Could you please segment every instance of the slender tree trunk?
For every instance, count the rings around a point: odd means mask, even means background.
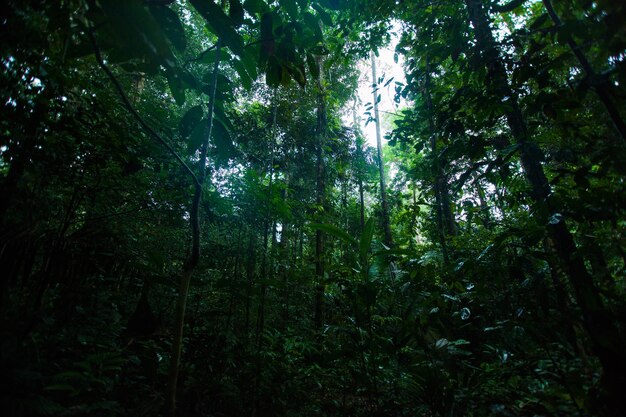
[[[326,106],[326,93],[324,83],[324,79],[323,60],[322,56],[317,56],[317,63],[319,75],[317,84],[318,91],[317,95],[316,156],[316,201],[317,209],[323,212],[326,204],[325,192],[326,184],[326,170],[324,160],[324,148],[326,140],[327,121]],[[314,326],[316,331],[321,331],[323,324],[324,307],[323,309],[325,287],[324,282],[324,233],[320,230],[316,230],[315,263],[315,273],[316,277],[315,298]]]
[[[488,74],[488,90],[495,96],[507,104],[505,116],[512,135],[520,148],[522,168],[532,189],[531,196],[543,212],[542,221],[548,222],[548,232],[554,243],[556,251],[568,276],[583,317],[583,324],[590,337],[592,350],[599,360],[604,371],[603,382],[606,397],[601,400],[605,403],[607,415],[626,415],[626,398],[619,387],[626,387],[626,352],[623,348],[623,341],[615,324],[613,315],[604,305],[597,289],[562,215],[551,210],[551,189],[541,164],[542,154],[538,146],[530,141],[525,122],[516,97],[509,87],[506,71],[500,58],[490,26],[490,22],[481,0],[465,0],[470,19],[475,33],[476,45],[487,68]]]
[[[244,336],[247,341],[250,335],[250,315],[251,305],[252,289],[254,281],[256,269],[256,253],[255,249],[256,243],[256,236],[254,230],[250,230],[249,233],[246,266],[246,277],[247,281],[246,286],[245,314],[244,323]]]
[[[192,245],[190,254],[183,268],[176,305],[174,327],[174,333],[166,399],[166,412],[172,416],[176,416],[176,396],[182,346],[186,308],[190,283],[193,273],[197,266],[200,258],[200,207],[202,196],[202,188],[207,175],[207,152],[213,128],[213,116],[215,101],[217,78],[219,68],[221,44],[221,39],[218,40],[216,49],[217,53],[214,62],[209,96],[207,126],[205,130],[205,136],[201,146],[198,167],[197,182],[195,186],[190,215],[190,222],[192,238]]]
[[[455,221],[450,209],[447,181],[438,153],[438,137],[434,119],[434,108],[432,103],[431,92],[430,64],[427,57],[427,62],[425,71],[424,90],[424,95],[429,117],[429,129],[431,136],[430,142],[431,148],[431,154],[433,155],[434,171],[435,176],[433,188],[435,196],[436,214],[438,233],[444,261],[445,265],[449,263],[449,256],[447,244],[447,235],[457,235],[457,230]]]
[[[357,161],[356,160],[357,167],[356,172],[359,196],[360,222],[360,231],[363,231],[365,224],[364,190],[363,184],[364,168],[365,164],[363,146],[363,140],[359,126],[357,117],[356,106],[357,102],[355,97],[354,105],[352,109],[353,115],[353,127],[356,137],[355,143],[356,141]]]
[[[379,110],[378,107],[378,103],[380,95],[378,93],[378,81],[376,71],[376,63],[374,51],[370,51],[370,55],[372,71],[372,78],[373,96],[375,123],[377,144],[378,162],[380,181],[380,189],[382,212],[382,217],[384,236],[384,243],[389,247],[393,247],[393,241],[390,223],[388,202],[386,192],[386,184],[384,166],[384,162],[382,152],[382,145]]]

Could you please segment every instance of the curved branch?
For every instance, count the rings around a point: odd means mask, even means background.
[[[145,121],[134,108],[130,102],[117,78],[107,66],[104,61],[100,50],[95,39],[92,28],[88,28],[87,33],[93,48],[97,63],[107,75],[115,87],[123,103],[128,110],[139,123],[149,134],[152,138],[164,146],[169,152],[179,163],[183,168],[191,177],[195,185],[200,186],[200,183],[195,174],[178,154],[170,144],[164,139],[149,125]]]

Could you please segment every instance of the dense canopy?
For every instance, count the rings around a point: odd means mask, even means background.
[[[5,384],[0,400],[4,416],[379,416],[392,417],[626,416],[626,64],[626,2],[608,0],[100,0],[7,0],[0,13],[0,366]],[[395,108],[381,109],[383,94],[394,96]],[[390,67],[400,67],[405,77],[392,77]],[[395,63],[382,59],[391,48]],[[364,125],[377,127],[369,138]]]

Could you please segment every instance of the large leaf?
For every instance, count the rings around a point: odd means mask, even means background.
[[[150,7],[151,14],[152,14],[161,27],[166,36],[175,48],[180,51],[184,51],[186,44],[186,38],[183,26],[177,14],[167,7],[161,6],[154,6]]]
[[[281,84],[282,76],[282,67],[275,56],[271,56],[268,61],[267,65],[266,74],[266,84],[271,87],[276,87]]]
[[[223,108],[222,103],[216,103],[216,105],[214,108],[214,117],[218,119],[224,126],[226,129],[230,131],[234,130],[234,127],[227,116]]]
[[[205,139],[206,126],[208,122],[206,118],[202,118],[198,123],[193,129],[189,137],[187,144],[187,149],[190,154],[194,154],[201,146]]]
[[[272,14],[268,12],[263,14],[261,18],[261,47],[259,61],[259,65],[262,69],[265,65],[269,57],[275,55],[275,42],[273,30],[273,18]]]
[[[256,14],[260,14],[266,11],[267,7],[263,1],[261,0],[245,0],[243,6],[248,13],[252,15]]]
[[[331,224],[311,223],[310,226],[314,229],[320,230],[336,237],[356,248],[357,244],[356,240],[347,233],[341,229]]]
[[[319,42],[323,41],[323,34],[319,24],[319,20],[315,16],[308,12],[303,14],[304,22],[306,26],[311,32],[315,34],[315,39]]]
[[[232,59],[231,64],[239,76],[240,81],[242,85],[246,90],[250,90],[252,87],[252,80],[241,60],[237,59]]]
[[[283,8],[291,18],[291,19],[296,20],[298,17],[298,7],[295,1],[293,0],[279,0],[279,5],[280,3],[281,8]]]
[[[179,132],[181,137],[185,138],[189,136],[202,119],[203,115],[203,107],[199,105],[193,107],[188,110],[182,118],[179,124]]]
[[[217,162],[224,165],[228,160],[237,155],[237,151],[232,142],[230,132],[218,118],[214,118],[213,121],[212,138],[215,146]]]
[[[238,26],[242,25],[244,21],[244,8],[239,0],[229,0],[229,16],[235,25]]]
[[[320,20],[326,25],[330,27],[334,24],[331,17],[323,8],[316,4],[311,5],[317,12],[317,14]]]
[[[366,222],[363,230],[360,237],[359,244],[359,253],[361,261],[364,262],[367,258],[370,250],[373,237],[374,227],[374,223],[372,218],[369,218]]]
[[[244,55],[244,45],[242,37],[238,34],[234,27],[235,26],[231,19],[227,16],[223,10],[211,0],[189,0],[195,8],[207,22],[210,28],[223,42],[227,46],[236,54],[240,56]]]
[[[175,100],[178,105],[182,106],[185,101],[185,83],[181,73],[178,71],[172,70],[168,70],[166,74],[171,93]]]
[[[176,67],[176,60],[170,48],[169,43],[164,31],[153,15],[149,13],[141,0],[128,0],[121,2],[113,0],[100,0],[100,5],[109,19],[113,29],[112,33],[115,37],[120,48],[125,49],[137,59],[150,59],[162,65],[167,69],[172,69]]]

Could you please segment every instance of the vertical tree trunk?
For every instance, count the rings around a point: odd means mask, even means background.
[[[244,324],[244,336],[247,341],[250,335],[250,313],[252,301],[251,300],[256,268],[256,236],[254,230],[250,230],[249,233],[246,264],[246,281],[247,279],[246,288],[245,313]]]
[[[176,396],[182,346],[187,299],[192,275],[198,264],[200,256],[200,207],[202,196],[202,188],[206,178],[207,166],[207,152],[213,128],[213,116],[218,72],[220,59],[221,39],[218,39],[216,49],[217,53],[214,62],[209,97],[207,123],[205,134],[200,150],[200,155],[198,163],[197,177],[198,181],[195,186],[190,215],[190,222],[192,238],[192,245],[190,254],[184,265],[180,283],[175,312],[174,330],[166,399],[165,411],[172,416],[176,416]]]
[[[378,162],[380,181],[380,189],[382,212],[382,218],[384,237],[384,243],[389,247],[393,247],[393,241],[390,224],[388,202],[386,192],[386,184],[382,151],[382,145],[378,104],[380,95],[378,93],[378,81],[376,71],[376,66],[375,55],[373,51],[370,51],[370,55],[372,71],[372,78],[373,96],[375,123],[377,144]]]
[[[316,204],[318,210],[323,211],[325,207],[326,170],[324,160],[324,148],[326,140],[327,121],[326,106],[326,93],[324,83],[323,57],[317,56],[317,63],[319,76],[317,82],[318,93],[317,97],[316,152]],[[323,307],[325,287],[324,282],[324,236],[322,230],[316,230],[315,263],[315,274],[316,278],[315,297],[314,327],[317,332],[321,331],[323,324]]]
[[[356,139],[355,141],[357,157],[356,165],[357,164],[356,173],[359,197],[360,221],[360,231],[363,231],[365,224],[364,190],[363,183],[364,170],[365,160],[364,162],[363,140],[357,118],[356,106],[357,102],[355,97],[354,105],[352,109],[353,117],[353,128],[355,132]]]
[[[519,146],[522,169],[532,189],[531,196],[539,206],[543,215],[540,221],[548,222],[548,232],[554,243],[556,251],[568,276],[583,317],[583,324],[590,337],[592,350],[599,360],[604,371],[603,382],[606,397],[601,400],[606,404],[606,415],[624,415],[626,411],[626,398],[619,387],[626,386],[626,353],[623,348],[623,341],[614,322],[614,317],[604,305],[597,289],[562,215],[555,213],[551,207],[551,189],[541,164],[542,156],[541,150],[529,140],[527,129],[517,98],[513,93],[508,83],[507,74],[495,44],[488,16],[481,0],[465,0],[470,20],[474,29],[477,47],[488,72],[487,87],[490,93],[507,104],[504,113],[512,135]]]
[[[434,119],[434,110],[432,102],[431,93],[430,65],[427,57],[425,72],[424,89],[424,96],[429,116],[429,132],[431,135],[430,144],[433,157],[435,180],[434,178],[433,190],[435,195],[436,215],[438,231],[443,258],[445,264],[449,264],[449,256],[447,244],[447,235],[457,235],[456,223],[450,207],[449,194],[447,180],[442,164],[438,155],[438,137]]]

